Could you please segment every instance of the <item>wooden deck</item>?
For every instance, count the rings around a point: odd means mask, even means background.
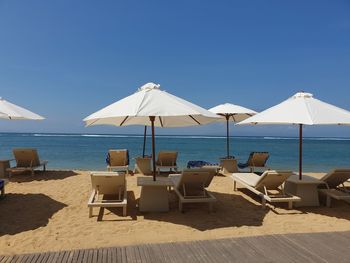
[[[350,232],[343,232],[277,235],[222,239],[214,240],[157,244],[151,244],[122,247],[104,248],[42,253],[10,256],[0,256],[0,263],[19,262],[33,263],[54,262],[101,262],[105,263],[114,262],[137,262],[141,263],[148,262],[227,262],[336,262],[350,262]]]

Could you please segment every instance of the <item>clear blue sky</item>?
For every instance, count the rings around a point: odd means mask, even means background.
[[[0,1],[0,96],[15,103],[26,107],[46,117],[44,122],[30,122],[0,121],[0,131],[112,133],[142,133],[142,127],[101,127],[85,128],[82,119],[91,113],[134,92],[141,85],[150,81],[159,83],[169,92],[208,108],[224,102],[230,102],[260,111],[282,101],[300,90],[311,92],[318,98],[350,110],[350,1],[320,0],[263,1],[259,0],[225,1],[184,0],[180,1],[68,1],[34,1]],[[266,127],[234,127],[232,135],[298,135],[294,127]],[[165,134],[225,134],[222,124],[196,128],[164,129],[157,132]],[[350,136],[350,127],[311,127],[306,129],[305,136]]]

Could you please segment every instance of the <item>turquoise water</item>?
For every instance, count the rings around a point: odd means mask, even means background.
[[[91,170],[106,169],[105,158],[108,149],[129,149],[131,158],[142,155],[143,136],[133,135],[52,134],[0,133],[0,159],[7,159],[12,158],[12,148],[19,147],[33,147],[38,149],[41,158],[49,161],[49,169],[76,169]],[[231,137],[231,144],[232,154],[241,161],[245,161],[251,151],[270,151],[269,167],[279,169],[288,169],[297,170],[298,164],[298,138],[270,137]],[[226,150],[226,137],[196,136],[156,136],[156,150],[175,150],[179,152],[178,162],[181,167],[185,167],[188,160],[203,160],[215,163],[219,162],[219,158],[225,156]],[[336,167],[350,167],[350,138],[304,138],[304,154],[303,159],[304,171],[327,171]],[[151,141],[148,136],[146,155],[151,153]]]

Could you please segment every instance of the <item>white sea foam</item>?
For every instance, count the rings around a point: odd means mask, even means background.
[[[131,135],[115,134],[117,135],[111,134],[54,134],[38,133],[33,134],[21,134],[21,136],[49,137],[85,137],[90,138],[88,137],[95,138],[143,138],[143,135]],[[216,136],[194,135],[156,135],[157,138],[176,139],[226,139],[226,136]],[[236,139],[253,140],[298,140],[298,137],[289,137],[267,136],[261,136],[263,137],[255,136],[234,136],[230,138]],[[327,141],[350,141],[350,138],[330,137],[304,137],[303,140]],[[149,133],[146,138],[150,138],[151,136]]]

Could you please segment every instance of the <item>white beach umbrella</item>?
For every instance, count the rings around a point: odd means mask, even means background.
[[[153,176],[155,181],[155,151],[154,126],[161,127],[180,127],[207,124],[219,120],[218,116],[196,105],[160,89],[160,85],[152,83],[147,83],[140,88],[137,92],[106,107],[90,115],[84,119],[86,126],[97,125],[113,125],[117,126],[136,125],[143,125],[152,126],[152,146]]]
[[[1,98],[0,99],[0,118],[6,119],[17,120],[42,120],[45,118],[41,116],[30,111],[26,109],[11,103]]]
[[[261,124],[295,124],[299,125],[299,178],[302,179],[302,131],[303,125],[350,125],[350,112],[346,110],[324,102],[314,98],[312,94],[304,92],[298,92],[293,96],[279,104],[278,104],[237,124],[239,125],[250,124],[254,125]]]
[[[230,120],[236,123],[246,119],[258,113],[250,109],[237,105],[229,103],[224,103],[226,104],[221,104],[210,109],[208,110],[220,116],[222,116],[222,121],[226,121],[227,139],[226,141],[227,145],[227,158],[229,158],[229,122]]]

